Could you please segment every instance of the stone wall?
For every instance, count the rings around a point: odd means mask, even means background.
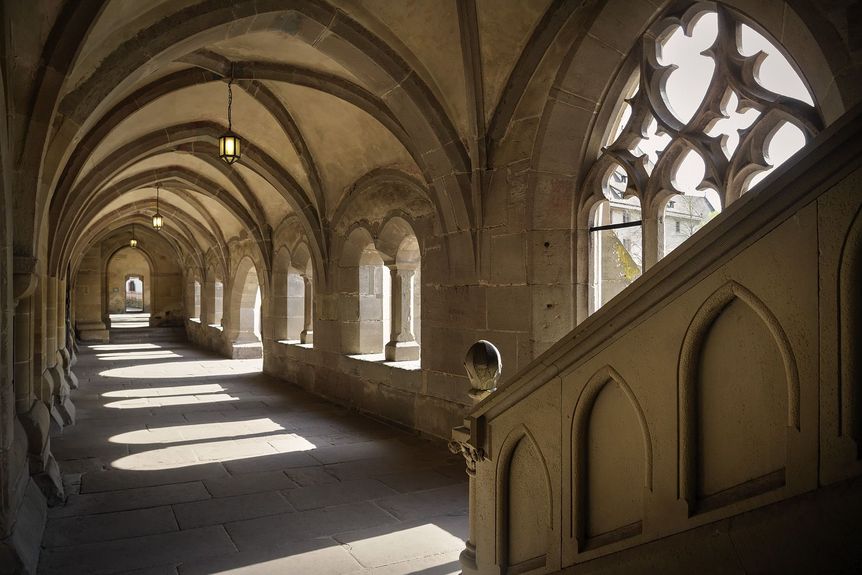
[[[464,573],[496,573],[512,570],[550,573],[564,568],[599,573],[625,572],[650,560],[672,574],[734,567],[746,572],[763,568],[775,572],[845,571],[862,561],[851,517],[862,511],[860,437],[857,426],[859,373],[854,348],[862,321],[857,285],[862,232],[860,117],[858,111],[823,135],[812,149],[761,188],[741,198],[622,295],[596,313],[474,409],[456,435],[475,472],[471,494],[472,533]],[[707,531],[714,538],[711,553],[679,552],[686,544],[704,550]],[[733,561],[731,552],[715,548],[732,542],[743,549]],[[825,520],[804,521],[799,514],[812,509]],[[712,531],[697,528],[717,522]]]

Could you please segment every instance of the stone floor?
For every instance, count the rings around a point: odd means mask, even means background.
[[[206,573],[399,574],[445,575],[459,572],[457,558],[466,536],[467,486],[462,460],[448,453],[442,442],[430,442],[329,403],[260,373],[260,360],[226,360],[194,350],[163,329],[114,330],[111,344],[83,347],[76,370],[81,386],[74,394],[79,422],[52,437],[53,450],[63,470],[68,496],[67,505],[50,509],[39,573],[75,574],[122,573],[193,575]]]

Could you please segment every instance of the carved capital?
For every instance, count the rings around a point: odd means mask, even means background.
[[[27,256],[15,256],[13,259],[13,297],[16,302],[33,294],[38,284],[38,276],[36,270],[38,259]]]
[[[467,472],[469,476],[474,477],[476,472],[476,467],[479,462],[485,459],[485,455],[484,450],[471,444],[469,440],[470,436],[470,431],[467,427],[461,426],[453,429],[453,439],[449,441],[448,446],[449,450],[455,454],[461,454],[465,459],[467,467]]]

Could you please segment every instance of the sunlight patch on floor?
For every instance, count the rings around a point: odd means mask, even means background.
[[[155,351],[128,351],[109,353],[100,353],[95,356],[101,361],[122,361],[137,360],[160,359],[179,358],[183,356],[170,350],[159,350]]]
[[[132,409],[151,408],[169,406],[196,405],[203,403],[232,402],[240,399],[225,393],[215,393],[213,394],[162,396],[126,399],[107,403],[105,407],[113,409]]]
[[[101,394],[102,397],[113,398],[142,398],[168,396],[189,395],[193,395],[209,393],[217,393],[227,391],[224,387],[219,384],[201,384],[199,385],[190,385],[163,387],[152,387],[133,389],[125,389],[112,391]]]
[[[225,462],[284,453],[314,450],[317,446],[299,435],[291,433],[276,433],[267,435],[256,435],[252,437],[211,441],[201,441],[179,445],[174,445],[143,451],[119,458],[111,463],[112,468],[132,471],[141,470],[166,470],[198,465],[202,463]],[[277,449],[271,442],[277,442]]]
[[[259,418],[254,420],[215,422],[203,424],[189,424],[176,426],[156,427],[122,433],[108,438],[111,443],[132,444],[170,443],[194,440],[206,440],[259,434],[274,433],[284,431],[283,427],[268,418]]]
[[[128,344],[104,344],[92,345],[86,346],[90,349],[98,352],[130,350],[142,350],[163,349],[162,346],[150,343],[130,343]]]
[[[187,362],[172,362],[144,365],[139,365],[110,369],[99,373],[100,376],[111,378],[142,379],[171,379],[239,375],[262,372],[262,359],[237,360],[225,359],[223,360],[210,360]]]

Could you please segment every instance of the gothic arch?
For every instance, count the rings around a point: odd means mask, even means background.
[[[798,431],[800,427],[800,387],[797,363],[790,341],[780,323],[770,309],[748,289],[734,281],[730,281],[714,292],[698,309],[689,325],[682,343],[679,359],[678,379],[679,433],[679,498],[688,502],[690,514],[697,513],[697,460],[702,455],[698,453],[698,426],[696,408],[699,362],[705,340],[714,322],[731,303],[739,301],[753,311],[771,335],[773,344],[777,347],[783,364],[787,399],[786,428]]]
[[[148,289],[150,297],[143,297],[144,306],[143,311],[152,313],[157,307],[156,295],[158,282],[155,264],[152,257],[148,251],[142,247],[134,248],[136,252],[142,255],[147,265],[145,277],[144,288],[145,296]],[[112,247],[109,255],[105,258],[102,266],[103,282],[103,314],[106,318],[110,312],[110,271],[112,260],[122,251],[131,249],[126,241]]]
[[[546,459],[538,443],[527,425],[519,424],[509,432],[502,444],[497,457],[496,484],[496,508],[497,550],[496,565],[500,565],[501,573],[508,573],[511,568],[518,567],[517,572],[535,569],[547,565],[550,560],[549,554],[552,547],[551,536],[554,529],[552,484]],[[533,463],[539,467],[539,474],[543,480],[544,493],[536,497],[530,497],[529,503],[546,505],[546,513],[537,513],[535,518],[541,522],[544,518],[546,530],[543,553],[525,560],[512,563],[512,539],[510,530],[513,517],[512,502],[513,489],[511,468],[515,457],[522,447],[533,450],[537,460]],[[536,484],[530,494],[535,495]]]
[[[232,281],[228,287],[228,310],[229,324],[225,331],[226,341],[230,343],[247,343],[259,341],[253,331],[254,325],[254,310],[256,293],[259,288],[261,295],[262,308],[268,303],[269,295],[266,288],[267,284],[258,265],[251,256],[245,255],[239,259],[232,277]],[[266,327],[261,325],[261,336]],[[263,308],[260,316],[265,317]]]
[[[572,418],[571,430],[572,468],[570,472],[572,479],[574,509],[572,515],[571,536],[577,538],[579,550],[583,551],[588,544],[586,529],[588,493],[587,475],[589,470],[589,463],[587,453],[587,442],[589,435],[589,426],[595,402],[608,385],[616,385],[624,394],[634,415],[642,441],[642,454],[644,467],[643,488],[651,493],[653,486],[653,460],[652,441],[645,414],[633,391],[618,372],[608,365],[595,372],[579,395]],[[643,520],[643,511],[641,510],[641,523]],[[637,533],[629,533],[625,536],[635,535]]]
[[[862,284],[862,207],[857,212],[846,236],[839,256],[838,285],[838,305],[840,337],[839,346],[839,397],[840,407],[838,411],[839,423],[839,433],[843,436],[848,436],[855,441],[857,448],[857,458],[862,458],[862,388],[862,362],[859,358],[859,342],[862,337],[862,298],[858,293]]]

